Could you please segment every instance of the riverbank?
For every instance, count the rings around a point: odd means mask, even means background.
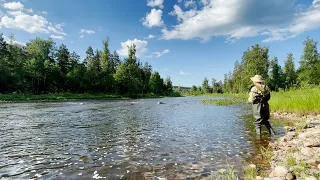
[[[320,87],[308,87],[292,90],[276,92],[271,92],[271,98],[269,102],[271,111],[279,113],[286,113],[295,114],[296,116],[315,115],[320,113]],[[242,103],[246,103],[249,94],[204,94],[201,96],[212,96],[216,97],[220,96],[227,97],[226,99],[212,99],[202,101],[202,103],[207,104],[222,105],[222,106]]]
[[[88,100],[126,100],[130,99],[151,98],[155,98],[174,97],[180,97],[180,95],[178,94],[173,93],[173,94],[169,96],[165,96],[153,94],[148,94],[126,95],[104,94],[89,94],[87,93],[83,94],[61,93],[57,93],[55,94],[43,94],[39,95],[27,94],[0,94],[0,103],[13,102],[48,102],[63,101],[67,101]]]
[[[269,144],[272,149],[272,153],[274,155],[270,159],[270,164],[271,168],[268,177],[256,177],[256,179],[273,180],[280,180],[284,179],[291,180],[297,179],[314,180],[320,179],[320,125],[319,127],[320,119],[320,115],[311,115],[297,118],[297,115],[290,114],[284,115],[285,114],[274,113],[274,116],[289,119],[293,122],[293,126],[291,127],[288,126],[284,127],[287,133],[276,141]]]

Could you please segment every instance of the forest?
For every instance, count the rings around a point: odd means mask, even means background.
[[[248,92],[252,84],[249,77],[253,77],[256,73],[262,75],[266,80],[266,84],[274,91],[285,91],[291,89],[297,89],[304,87],[317,86],[320,82],[320,59],[317,47],[318,42],[308,37],[304,42],[304,47],[303,54],[300,59],[298,68],[295,67],[293,53],[288,53],[283,68],[279,65],[277,57],[269,58],[269,47],[262,47],[258,44],[257,44],[246,50],[243,54],[241,62],[237,61],[235,62],[233,71],[226,74],[224,74],[224,81],[218,81],[212,77],[211,83],[210,85],[208,77],[203,80],[202,86],[198,87],[194,85],[189,91],[189,94],[195,95],[215,93],[223,93],[240,94]]]
[[[155,94],[167,96],[178,95],[174,90],[170,77],[166,77],[166,79],[161,78],[159,72],[153,72],[151,66],[146,62],[144,65],[136,56],[136,47],[133,43],[128,49],[128,56],[122,60],[119,56],[116,51],[111,52],[109,48],[109,38],[107,37],[102,43],[102,50],[96,49],[95,51],[90,45],[86,51],[86,57],[82,60],[76,52],[70,52],[64,43],[57,47],[55,42],[50,38],[46,40],[39,38],[34,39],[24,45],[15,44],[14,36],[11,34],[9,42],[5,41],[2,34],[0,34],[0,94],[16,94],[20,93],[27,94],[41,94],[62,93],[66,92],[71,93],[97,93],[116,94],[132,96],[140,94]]]

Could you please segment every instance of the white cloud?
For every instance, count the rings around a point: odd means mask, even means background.
[[[163,1],[165,0],[148,0],[147,5],[148,6],[153,7],[157,7],[158,5],[159,8],[163,8]]]
[[[49,14],[45,11],[41,11],[43,12],[39,12],[46,15]]]
[[[3,7],[7,9],[14,10],[20,10],[24,8],[24,5],[19,2],[10,2],[8,3],[4,3]]]
[[[16,39],[11,39],[5,36],[3,36],[4,40],[5,41],[10,44],[17,44],[23,46],[24,46],[26,45],[27,44],[19,41],[14,40]]]
[[[137,40],[139,39],[129,40],[129,39],[125,42],[121,42],[121,49],[116,51],[118,52],[118,54],[122,56],[128,56],[128,46],[130,46],[134,44],[136,45],[136,57],[138,57],[138,58],[142,56],[146,51],[147,53],[147,46],[148,42],[144,40]]]
[[[50,37],[54,39],[64,40],[64,36],[60,36],[52,35]]]
[[[54,26],[52,26],[51,22],[50,24],[49,22],[50,26],[48,26],[48,28],[51,32],[62,35],[66,35],[63,31],[62,27],[66,25],[62,24],[57,24]]]
[[[13,16],[18,16],[23,15],[25,14],[21,11],[8,11],[7,13]]]
[[[185,76],[189,74],[190,73],[184,72],[181,70],[179,74],[182,76]]]
[[[33,13],[33,9],[24,9],[24,5],[19,2],[13,2],[11,3],[6,3],[5,2],[4,7],[14,11],[8,11],[7,14],[1,17],[0,22],[1,27],[4,27],[9,29],[13,29],[22,30],[31,33],[45,33],[47,34],[52,33],[60,35],[67,35],[64,32],[62,28],[65,24],[58,24],[54,25],[45,18],[43,16],[35,14],[27,14],[22,11],[24,10],[29,13]]]
[[[310,6],[301,10],[297,10],[299,5],[295,4],[298,1],[292,0],[272,0],[266,1],[244,0],[232,0],[228,1],[216,0],[201,0],[203,7],[198,10],[194,8],[190,10],[184,10],[176,4],[174,7],[174,11],[169,14],[174,15],[177,17],[178,24],[170,29],[162,28],[162,39],[185,39],[183,40],[198,38],[205,40],[209,40],[211,37],[218,36],[225,36],[230,43],[240,38],[257,36],[263,34],[265,37],[267,32],[269,37],[263,41],[267,42],[274,40],[281,40],[297,36],[299,34],[306,31],[318,28],[320,24],[320,0],[314,0]]]
[[[145,37],[145,39],[152,39],[157,37],[151,34],[150,33],[148,37]]]
[[[192,7],[196,7],[196,3],[195,0],[186,0],[184,4],[185,8]]]
[[[166,49],[161,52],[154,52],[151,54],[156,55],[157,59],[158,58],[164,55],[165,54],[169,53],[170,51],[167,49]]]
[[[29,8],[31,9],[27,9],[25,10],[29,13],[33,13],[33,9]]]
[[[93,34],[96,32],[92,30],[82,29],[81,29],[80,33],[82,34],[86,33],[87,34]]]
[[[150,28],[154,26],[163,26],[164,24],[163,20],[162,19],[162,10],[158,9],[160,10],[152,9],[150,13],[147,13],[145,18],[142,19],[143,25]]]
[[[84,35],[80,35],[80,38],[84,38]]]

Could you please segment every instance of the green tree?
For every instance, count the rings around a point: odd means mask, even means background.
[[[256,44],[246,51],[244,53],[242,59],[242,63],[241,63],[243,67],[241,75],[241,83],[240,92],[245,92],[248,90],[252,83],[249,78],[252,77],[257,74],[261,75],[262,76],[266,79],[268,79],[269,59],[268,61],[269,55],[268,56],[269,48],[267,47],[261,47],[257,44]]]
[[[319,73],[317,69],[317,65],[319,62],[319,54],[317,48],[317,41],[315,41],[312,39],[307,38],[304,43],[305,47],[304,48],[304,52],[301,58],[299,71],[298,72],[298,76],[300,81],[304,84],[319,84]]]
[[[173,87],[172,82],[170,76],[168,76],[165,80],[165,88],[167,93],[172,93],[173,91]]]
[[[65,74],[65,75],[70,71],[71,67],[71,63],[69,61],[70,57],[70,53],[66,46],[67,45],[61,44],[57,52],[57,62],[63,74]]]
[[[149,85],[150,87],[151,92],[156,93],[154,94],[159,94],[163,92],[164,84],[163,79],[161,78],[159,73],[158,72],[154,72],[150,77]]]
[[[209,93],[210,91],[209,82],[207,78],[206,77],[203,81],[202,86],[202,90],[203,88],[204,93]]]
[[[120,64],[116,73],[114,77],[117,82],[118,87],[117,88],[117,92],[124,93],[129,93],[127,94],[132,95],[143,92],[142,91],[141,74],[141,70],[139,67],[135,54],[136,52],[135,45],[129,47],[128,54],[128,58],[126,58],[124,62]]]
[[[45,61],[47,60],[52,63],[54,63],[55,45],[55,44],[51,39],[47,40],[39,39],[41,38],[37,38],[26,45],[26,50],[29,55],[30,59],[27,60],[24,67],[25,67],[27,75],[26,77],[28,82],[30,82],[29,87],[28,89],[32,92],[37,94],[42,93],[46,93],[47,91],[47,85],[51,83],[52,82],[47,82],[46,74],[47,70],[45,68]],[[61,86],[62,82],[58,82],[59,86]]]
[[[281,66],[278,63],[278,58],[276,57],[274,57],[270,63],[271,67],[270,78],[270,88],[276,91],[278,91],[279,88],[283,88],[283,79]]]
[[[294,62],[293,54],[291,53],[289,53],[287,58],[284,64],[284,70],[283,70],[285,78],[284,77],[285,81],[286,87],[290,87],[289,88],[293,86],[296,82],[297,75],[296,72]]]
[[[83,62],[83,63],[86,67],[88,63],[94,56],[94,52],[92,47],[90,46],[89,46],[86,51],[86,57]]]

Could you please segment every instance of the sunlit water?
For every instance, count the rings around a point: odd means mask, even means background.
[[[28,179],[32,178],[45,179],[90,179],[95,178],[118,179],[152,179],[156,177],[171,179],[200,179],[216,173],[220,169],[233,165],[240,171],[241,165],[253,155],[258,153],[261,146],[267,145],[269,139],[259,140],[254,136],[252,121],[250,114],[250,108],[246,105],[239,106],[219,107],[212,105],[204,105],[199,102],[207,97],[185,97],[181,98],[150,99],[121,101],[92,101],[48,103],[26,103],[0,104],[0,179]],[[275,129],[280,131],[282,124],[274,123]],[[158,100],[166,104],[157,104]]]

